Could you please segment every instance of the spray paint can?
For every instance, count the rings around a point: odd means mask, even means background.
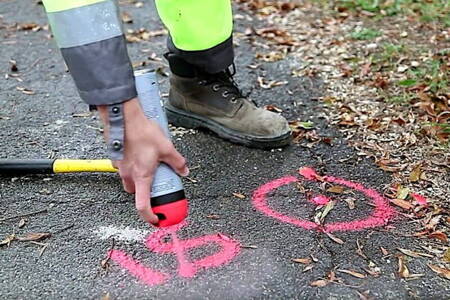
[[[156,226],[163,227],[174,225],[179,223],[187,217],[188,209],[188,201],[185,196],[184,189],[180,178],[168,165],[161,163],[156,171],[153,181],[151,193],[151,203],[153,211],[158,217],[160,221]],[[167,137],[170,138],[170,132],[168,126],[167,118],[162,105],[155,73],[149,70],[139,70],[134,73],[139,101],[147,118],[157,122]]]

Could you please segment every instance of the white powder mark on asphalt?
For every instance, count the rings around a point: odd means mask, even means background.
[[[93,232],[101,239],[104,240],[114,237],[114,239],[123,241],[138,242],[144,241],[144,240],[149,234],[153,232],[152,230],[148,230],[134,229],[129,227],[108,225],[110,226],[101,226]]]

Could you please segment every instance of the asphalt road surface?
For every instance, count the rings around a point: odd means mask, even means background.
[[[301,144],[271,151],[249,149],[222,141],[206,131],[175,132],[174,140],[178,149],[188,158],[192,173],[184,182],[190,201],[190,214],[186,225],[173,236],[161,234],[160,244],[154,234],[160,234],[139,220],[135,212],[132,197],[123,192],[117,175],[79,175],[33,176],[0,179],[0,241],[14,233],[18,236],[39,232],[52,233],[50,237],[38,242],[15,241],[0,248],[0,299],[118,299],[235,299],[239,298],[356,299],[366,296],[378,299],[445,299],[450,293],[448,282],[430,271],[424,258],[407,261],[410,272],[423,275],[414,280],[403,280],[397,274],[397,248],[420,249],[418,241],[398,234],[413,225],[398,216],[389,215],[388,225],[354,231],[347,228],[332,233],[331,237],[316,228],[306,229],[316,214],[316,205],[308,199],[322,194],[337,201],[325,219],[323,224],[344,223],[366,219],[374,213],[374,200],[359,191],[348,189],[349,194],[323,192],[323,184],[302,179],[297,172],[300,167],[310,166],[320,174],[344,178],[381,192],[389,181],[388,175],[376,168],[370,160],[361,159],[327,123],[317,98],[321,95],[321,83],[307,78],[290,78],[290,67],[303,63],[289,57],[277,63],[265,63],[256,70],[244,67],[254,62],[254,53],[250,45],[241,42],[237,48],[238,82],[260,105],[273,104],[283,109],[283,114],[291,120],[313,121],[320,136],[332,138],[333,143]],[[106,154],[97,119],[80,100],[59,53],[45,28],[38,31],[16,30],[14,24],[35,23],[43,27],[47,24],[43,6],[27,0],[5,0],[0,3],[0,37],[0,132],[1,158],[104,158]],[[129,3],[121,6],[133,16],[134,23],[125,25],[131,29],[145,27],[155,31],[162,27],[149,0],[140,9]],[[129,50],[133,62],[139,63],[154,52],[160,58],[164,52],[164,36],[130,45]],[[298,178],[267,191],[265,213],[252,204],[253,192],[265,184],[288,175]],[[262,72],[274,80],[288,81],[287,85],[266,90],[258,87],[256,78]],[[10,59],[17,61],[19,77],[10,76]],[[164,61],[151,61],[150,67],[168,71]],[[167,93],[167,77],[161,77],[161,94]],[[239,19],[236,31],[243,31],[248,21]],[[21,215],[38,212],[25,218],[27,223],[19,229]],[[351,210],[345,198],[354,199],[355,208]],[[362,279],[341,270],[357,271]],[[21,87],[33,91],[32,95],[22,92]],[[291,259],[310,258],[297,263]],[[339,279],[327,283],[334,275]],[[289,216],[280,221],[279,215]]]

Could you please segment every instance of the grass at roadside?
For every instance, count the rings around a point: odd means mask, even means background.
[[[353,73],[367,74],[360,82],[366,85],[376,87],[381,98],[389,103],[419,107],[426,112],[426,116],[421,123],[423,133],[436,139],[439,147],[449,147],[450,118],[448,109],[450,93],[450,42],[445,34],[438,34],[450,30],[450,2],[446,0],[417,1],[413,0],[343,0],[329,1],[315,0],[325,8],[334,11],[336,17],[346,18],[350,16],[358,18],[365,24],[350,33],[349,38],[356,40],[355,48],[364,48],[364,42],[373,44],[375,48],[369,56],[358,56],[352,64]],[[434,37],[423,35],[419,38],[417,33],[407,27],[396,33],[394,25],[389,28],[389,23],[396,23],[400,20],[409,23],[415,23],[417,28],[425,33],[433,31],[437,33]],[[390,34],[384,35],[383,28],[388,29]],[[358,40],[363,43],[357,44]]]
[[[428,1],[420,0],[346,0],[324,1],[318,0],[329,5],[339,11],[351,10],[361,12],[365,12],[366,15],[371,15],[375,17],[380,18],[387,16],[401,15],[418,18],[420,21],[431,22],[440,22],[446,26],[450,26],[450,2],[447,0],[430,0]]]

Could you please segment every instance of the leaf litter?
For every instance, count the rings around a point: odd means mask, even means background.
[[[440,245],[447,245],[450,225],[448,172],[450,164],[449,140],[450,132],[449,51],[449,31],[438,22],[424,23],[416,12],[406,18],[392,17],[389,22],[374,17],[378,14],[362,10],[353,11],[338,5],[339,1],[333,1],[323,6],[324,1],[289,1],[235,0],[243,11],[251,10],[251,14],[235,16],[241,19],[251,19],[255,17],[266,22],[268,26],[250,27],[242,34],[238,33],[237,40],[247,40],[257,49],[263,49],[257,56],[257,60],[275,62],[289,55],[302,61],[302,65],[292,65],[291,70],[292,77],[319,77],[325,81],[326,93],[320,100],[331,124],[338,127],[349,144],[357,151],[359,159],[366,157],[373,158],[379,168],[392,174],[392,180],[384,194],[401,211],[401,215],[414,221],[417,226],[404,236],[420,238],[431,254],[400,248],[400,252],[415,259],[423,258],[436,260],[443,257],[444,251]],[[326,141],[332,146],[332,139],[320,136],[315,129],[304,125],[299,121],[290,121],[295,143],[307,140],[306,147],[313,147],[319,142]],[[399,258],[399,275],[419,278],[422,274],[410,274],[404,259]],[[298,173],[308,179],[321,181],[321,177],[310,168],[302,168]],[[268,89],[270,80],[259,77],[258,81],[261,87]],[[365,33],[368,39],[350,38],[353,32]],[[314,286],[324,286],[328,283],[324,278],[310,284]],[[345,199],[350,210],[355,208],[354,198]],[[329,238],[340,244],[345,242],[331,234],[326,234]],[[379,33],[370,36],[371,32],[363,28],[376,28]],[[315,216],[316,223],[327,216],[321,213]],[[329,192],[340,193],[340,188],[331,187]],[[389,252],[381,246],[383,256],[389,256]],[[262,62],[258,62],[254,68],[259,68]]]

